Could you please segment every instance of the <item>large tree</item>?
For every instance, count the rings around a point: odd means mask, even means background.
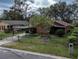
[[[35,27],[37,31],[37,33],[41,35],[43,40],[44,40],[45,44],[46,43],[48,42],[48,38],[51,25],[53,25],[53,21],[51,20],[45,16],[33,16],[30,20],[30,26]]]
[[[31,5],[27,3],[26,4],[27,0],[13,0],[13,6],[10,7],[10,10],[4,10],[3,17],[3,19],[5,15],[5,19],[6,19],[10,20],[8,19],[13,20],[24,20],[22,19],[27,20],[30,18],[28,17],[27,16],[28,13],[26,12],[30,9],[32,9],[28,6]],[[34,2],[32,0],[28,0],[32,3]]]
[[[45,16],[33,16],[30,20],[30,22],[29,22],[32,27],[36,27],[37,28],[37,32],[41,34],[44,34],[49,32],[50,30],[51,25],[53,25],[53,21],[48,18]]]
[[[48,8],[44,8],[40,9],[39,10],[41,14],[42,15],[49,16],[47,17],[53,18],[57,20],[62,20],[70,23],[71,22],[76,19],[78,18],[77,15],[78,10],[77,3],[74,3],[70,5],[66,4],[66,2],[58,2],[60,3],[55,3],[57,4],[52,5]]]

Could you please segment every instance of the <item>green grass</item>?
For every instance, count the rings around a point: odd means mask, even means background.
[[[0,32],[0,40],[1,40],[7,37],[13,36],[13,33],[11,31],[10,33]],[[23,32],[19,32],[15,33],[16,34],[14,35],[19,34]]]
[[[11,33],[0,32],[0,40],[4,38],[12,35]]]
[[[40,38],[40,36],[30,36],[32,37],[28,37],[25,39],[21,40],[21,42],[18,42],[18,41],[12,44],[8,45],[6,45],[6,47],[19,49],[24,50],[30,51],[43,53],[55,55],[67,57],[71,57],[69,55],[69,50],[67,44],[67,38],[66,37],[62,37],[52,36],[50,37],[48,43],[45,43],[43,39]],[[75,47],[74,50],[74,59],[77,59],[77,54],[78,50],[77,52],[77,47]]]

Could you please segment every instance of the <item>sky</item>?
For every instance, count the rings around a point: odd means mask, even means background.
[[[34,9],[41,7],[46,7],[54,4],[58,2],[59,0],[32,0],[35,2],[33,4],[28,1],[27,3],[29,3],[32,8],[32,10],[36,10]],[[0,15],[3,11],[4,10],[9,10],[9,6],[10,8],[13,4],[13,0],[0,0]],[[60,1],[64,1],[68,3],[66,4],[70,4],[74,1],[72,0],[62,0]]]

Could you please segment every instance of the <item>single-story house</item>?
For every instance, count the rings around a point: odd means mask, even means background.
[[[64,31],[64,33],[66,33],[70,31],[71,24],[68,23],[63,21],[55,21],[53,25],[51,26],[50,30],[50,34],[55,34],[55,32],[59,29],[63,29]],[[29,29],[32,30],[29,32],[33,33],[36,33],[36,30],[38,29],[34,28]],[[39,31],[41,31],[40,29]]]
[[[18,30],[23,30],[27,28],[28,26],[27,25],[27,21],[22,20],[24,21],[19,20],[21,21],[15,20],[1,20],[0,23],[0,31],[4,31],[5,29]]]
[[[8,28],[6,27],[10,24],[5,23],[1,21],[0,22],[0,31],[3,31]]]
[[[65,33],[69,32],[70,30],[71,24],[68,23],[63,21],[55,21],[53,25],[51,27],[50,32],[51,34],[55,33],[58,29],[63,29]]]
[[[30,33],[36,33],[37,29],[32,27],[28,27],[28,22],[24,20],[4,20],[0,21],[0,31],[4,31],[5,29],[16,30],[14,31],[21,30],[26,30],[24,31],[29,32],[29,28],[30,29]],[[50,30],[50,34],[54,34],[58,29],[63,29],[66,34],[70,29],[71,25],[69,23],[62,21],[55,21],[53,25],[51,26]],[[40,29],[40,31],[41,31],[41,30]]]

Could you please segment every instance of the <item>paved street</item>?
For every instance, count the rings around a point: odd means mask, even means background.
[[[24,54],[26,55],[22,54],[21,56],[14,53],[10,51],[2,50],[0,50],[0,59],[53,59],[51,58],[45,57],[32,55],[30,54]]]
[[[0,47],[0,59],[68,59],[68,58],[57,56],[56,56],[45,54],[38,53],[26,51],[21,50],[13,49],[2,47]]]
[[[29,54],[25,53],[27,54],[23,53],[16,52],[9,50],[5,49],[1,49],[0,47],[0,59],[53,59],[55,58],[46,57],[37,55]]]

